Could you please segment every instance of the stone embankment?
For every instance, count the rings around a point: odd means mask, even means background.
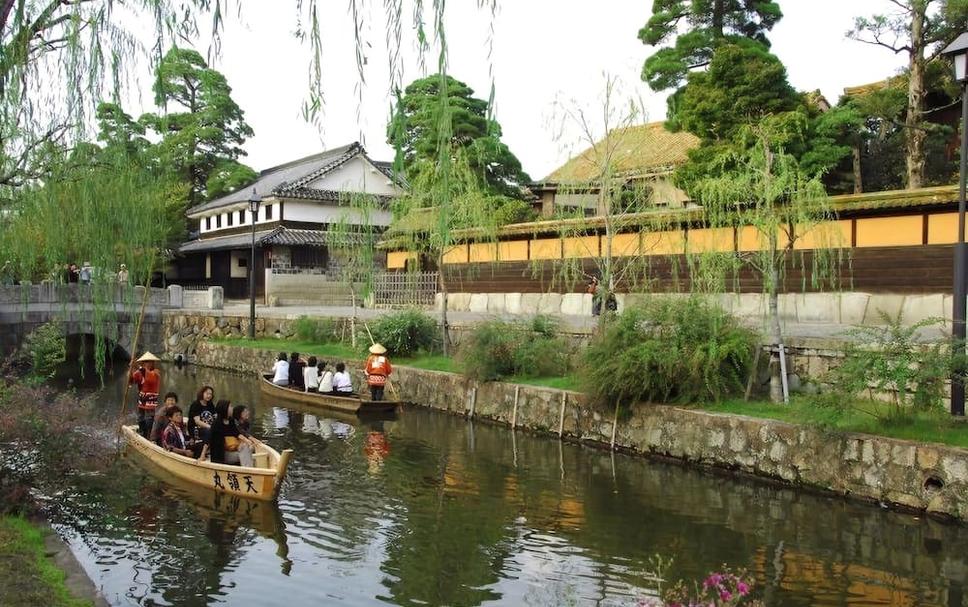
[[[518,429],[556,435],[564,439],[615,448],[634,453],[672,458],[686,463],[741,472],[788,484],[956,519],[968,520],[968,451],[936,444],[926,444],[860,434],[837,433],[770,420],[719,414],[667,406],[637,406],[628,418],[615,420],[613,412],[592,406],[580,393],[497,382],[477,383],[455,374],[400,367],[395,370],[393,381],[402,400],[450,413],[502,423]],[[195,362],[200,365],[250,374],[260,373],[271,367],[274,353],[202,341],[197,343]]]

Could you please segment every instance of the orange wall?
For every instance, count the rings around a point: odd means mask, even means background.
[[[561,240],[555,238],[553,239],[536,239],[531,241],[531,259],[558,259],[562,257]]]
[[[705,228],[703,229],[692,229],[687,232],[687,249],[689,253],[725,252],[734,250],[734,231],[730,228]]]
[[[856,219],[856,247],[905,246],[921,245],[923,234],[923,215],[906,216]]]
[[[599,246],[599,236],[590,236],[586,237],[573,237],[562,239],[563,257],[596,257],[600,255]]]
[[[455,245],[443,254],[443,262],[448,264],[467,263],[468,259],[468,245]]]
[[[851,246],[852,221],[848,220],[840,220],[838,221],[824,222],[802,232],[804,226],[798,226],[796,230],[798,237],[794,243],[794,249],[841,248]]]
[[[469,245],[468,259],[470,263],[480,263],[497,261],[497,247],[496,243],[474,243]]]
[[[500,261],[528,261],[529,244],[528,241],[509,241],[507,242],[502,242],[498,244],[498,257]]]
[[[941,214],[933,214],[928,216],[928,244],[952,244],[957,241],[958,219],[958,213],[945,213]]]
[[[642,252],[647,255],[659,255],[682,254],[685,246],[684,237],[684,231],[648,232],[642,233]]]

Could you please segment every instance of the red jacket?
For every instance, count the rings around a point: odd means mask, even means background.
[[[152,409],[157,405],[158,397],[160,391],[161,379],[160,372],[156,369],[139,369],[131,374],[129,383],[137,384],[139,388],[139,408],[146,409]]]
[[[366,361],[365,370],[369,385],[380,386],[384,385],[387,377],[392,373],[392,367],[388,358],[384,355],[371,354]]]

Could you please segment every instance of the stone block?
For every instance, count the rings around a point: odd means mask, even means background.
[[[563,295],[562,294],[560,310],[562,315],[582,315],[583,311],[583,298],[585,294],[577,293],[568,293]]]
[[[174,308],[182,308],[183,306],[184,297],[183,288],[179,285],[170,285],[168,288],[168,306]]]
[[[905,296],[901,295],[885,294],[872,294],[869,299],[863,323],[865,325],[880,325],[884,324],[882,313],[886,314],[889,318],[897,318],[903,309]]]
[[[538,313],[545,314],[558,314],[561,310],[562,295],[557,293],[545,293],[541,295],[538,306]]]
[[[861,325],[863,324],[871,295],[867,293],[855,292],[839,293],[840,313],[840,322],[847,325]]]
[[[905,324],[914,324],[925,319],[942,317],[944,313],[944,296],[941,294],[931,294],[927,295],[912,295],[906,296],[902,308],[902,318]]]
[[[539,309],[542,294],[538,293],[523,293],[521,299],[521,314],[537,314]]]
[[[582,294],[582,299],[581,310],[580,314],[583,316],[589,316],[592,314],[593,298],[592,294]],[[619,306],[619,310],[623,310],[621,306]]]
[[[222,286],[216,286],[208,288],[208,309],[221,310],[224,306],[224,292]]]
[[[759,293],[742,293],[737,296],[736,308],[734,310],[734,315],[754,321],[760,321],[766,317],[767,308],[763,294]]]
[[[462,312],[470,310],[471,293],[448,293],[448,311]]]
[[[797,305],[800,294],[778,294],[778,311],[782,322],[798,321]],[[764,309],[768,311],[768,296],[763,295]]]
[[[442,310],[443,302],[443,293],[435,293],[433,307],[434,311],[439,312]]]
[[[806,293],[795,295],[796,302],[797,320],[801,322],[841,323],[839,294],[830,293]]]
[[[487,294],[479,293],[470,294],[468,309],[470,312],[483,313],[487,313],[488,298]]]
[[[487,312],[497,314],[506,312],[506,298],[504,293],[487,293]]]
[[[518,315],[522,314],[522,293],[505,293],[505,309],[508,314]]]

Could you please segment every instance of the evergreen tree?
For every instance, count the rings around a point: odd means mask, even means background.
[[[745,39],[755,42],[765,49],[770,48],[766,33],[783,17],[778,2],[769,0],[653,0],[652,17],[637,35],[644,44],[654,47],[663,46],[646,59],[641,77],[655,90],[663,90],[680,86],[691,71],[709,65],[717,48],[725,43],[733,43]],[[673,46],[664,46],[675,39]]]
[[[398,162],[407,176],[412,179],[421,162],[438,160],[442,143],[441,136],[442,112],[449,113],[450,132],[445,145],[461,149],[473,173],[478,176],[481,185],[488,193],[518,198],[522,196],[520,186],[531,180],[522,169],[520,161],[501,140],[502,131],[498,122],[488,116],[488,102],[474,97],[473,90],[464,83],[449,76],[435,75],[412,82],[397,99],[397,108],[387,130],[389,144],[397,146],[400,151]]]
[[[204,199],[213,197],[254,180],[258,174],[237,160],[245,154],[240,145],[254,133],[244,119],[244,113],[231,96],[231,89],[222,73],[209,67],[200,54],[193,50],[174,47],[168,52],[158,66],[154,89],[157,106],[167,109],[172,105],[178,106],[184,111],[161,114],[147,114],[139,120],[161,135],[162,140],[155,150],[163,163],[171,164],[190,186],[188,203],[195,204]]]

